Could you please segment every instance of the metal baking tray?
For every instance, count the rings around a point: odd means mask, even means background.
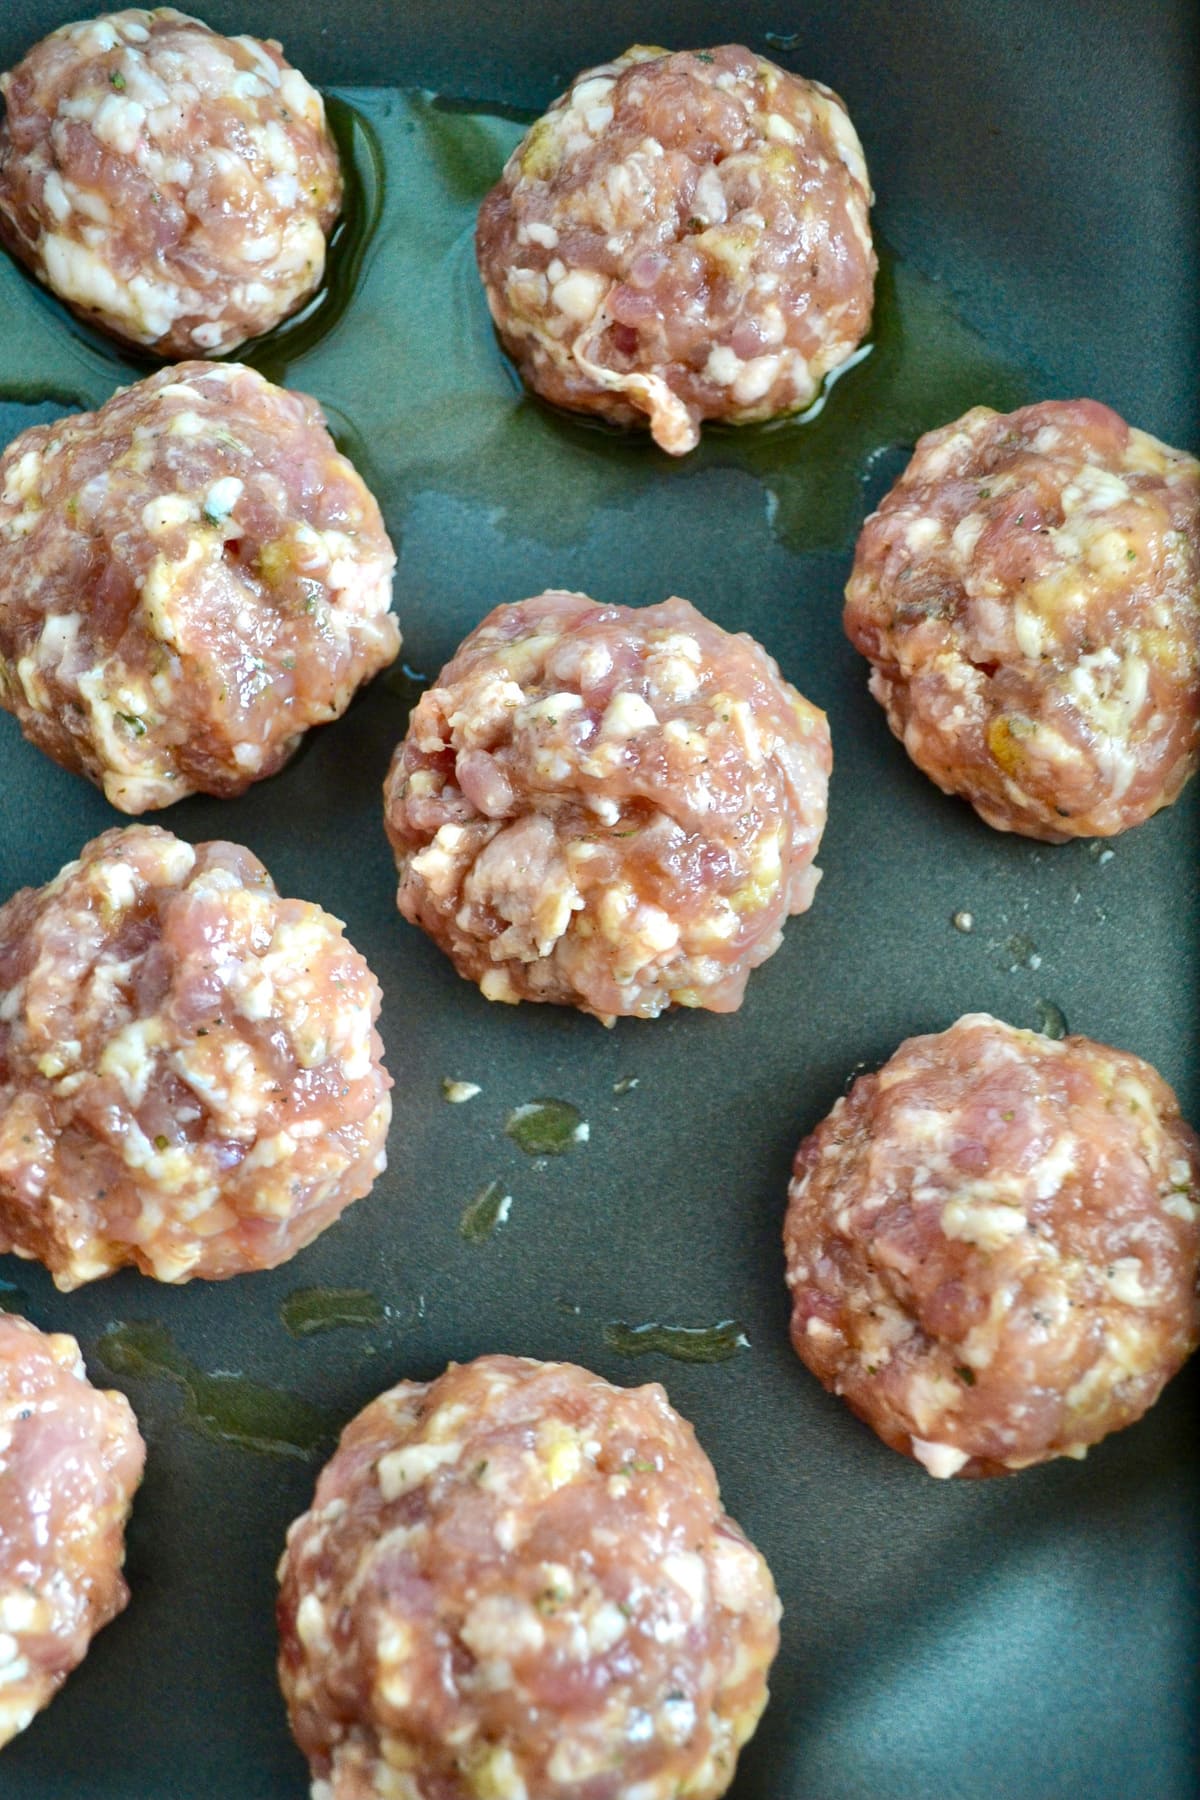
[[[1050,0],[720,4],[457,0],[207,0],[214,27],[281,37],[292,60],[369,122],[338,113],[359,177],[335,262],[344,291],[249,359],[318,398],[379,496],[401,555],[395,593],[409,669],[431,674],[488,607],[556,584],[635,604],[682,592],[726,627],[751,630],[831,719],[836,761],[820,893],[731,1019],[691,1013],[612,1029],[560,1009],[489,1007],[396,912],[378,788],[416,684],[385,676],[281,775],[231,803],[192,798],[159,818],[189,840],[232,836],[260,854],[283,890],[337,912],[381,978],[395,1109],[387,1177],[314,1246],[276,1273],[172,1290],[130,1274],[61,1297],[38,1267],[0,1259],[1,1300],[81,1339],[93,1374],[130,1392],[151,1448],[128,1540],[132,1602],[42,1717],[0,1757],[4,1800],[295,1800],[307,1790],[274,1681],[273,1568],[333,1432],[384,1385],[490,1350],[575,1359],[622,1383],[661,1378],[715,1462],[728,1506],[770,1558],[786,1610],[771,1704],[732,1789],[735,1800],[1184,1799],[1197,1783],[1196,1381],[1185,1372],[1144,1422],[1091,1453],[1000,1481],[938,1484],[884,1447],[805,1372],[789,1348],[779,1233],[791,1152],[856,1067],[972,1008],[1034,1026],[1056,1007],[1079,1030],[1147,1056],[1199,1116],[1200,781],[1170,810],[1109,846],[1047,847],[994,833],[921,778],[892,739],[840,628],[840,594],[858,524],[921,432],[975,403],[1091,394],[1172,443],[1200,449],[1197,14],[1187,0]],[[470,254],[472,213],[519,129],[577,69],[638,41],[694,46],[739,38],[843,93],[867,147],[885,252],[875,347],[810,426],[713,436],[682,465],[523,402],[495,349]],[[96,402],[141,370],[77,326],[6,261],[0,267],[0,430]],[[36,753],[0,718],[0,891],[43,881],[116,817],[101,796]],[[620,1355],[605,1335],[614,1323],[713,1324],[742,1326],[750,1347],[708,1365]],[[513,1106],[546,1095],[578,1106],[591,1137],[557,1158],[530,1159],[502,1130]],[[374,1296],[380,1322],[294,1337],[299,1291],[352,1288]],[[82,8],[69,0],[6,0],[0,10],[0,66]],[[463,1208],[492,1179],[514,1198],[509,1219],[482,1243],[462,1236]],[[444,1075],[482,1084],[470,1105],[444,1103]],[[416,88],[493,110],[404,100]]]

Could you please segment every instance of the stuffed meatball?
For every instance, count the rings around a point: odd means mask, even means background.
[[[171,358],[227,352],[277,324],[313,293],[323,278],[328,234],[339,211],[343,185],[320,97],[272,41],[224,37],[172,8],[132,9],[64,26],[39,43],[0,83],[6,110],[0,126],[0,235],[14,254],[79,315],[119,338]]]
[[[220,841],[192,847],[159,828],[138,826],[106,832],[44,888],[22,890],[0,909],[0,1250],[41,1260],[64,1291],[131,1264],[166,1282],[223,1277],[280,1264],[316,1237],[352,1201],[366,1194],[383,1167],[391,1100],[377,1032],[380,989],[363,959],[343,938],[341,923],[311,903],[281,898],[263,867],[247,849]]]
[[[312,1768],[315,1795],[354,1800],[405,1794],[413,1800],[674,1800],[716,1800],[732,1783],[737,1752],[752,1732],[767,1700],[766,1675],[778,1646],[779,1604],[763,1558],[722,1510],[713,1468],[659,1385],[623,1390],[578,1367],[494,1355],[449,1369],[432,1384],[400,1383],[353,1420],[318,1483],[312,1509],[292,1525],[280,1570],[281,1680],[295,1735]]]
[[[135,815],[197,792],[234,796],[284,765],[309,727],[340,717],[360,684],[394,659],[401,638],[389,609],[394,554],[376,503],[355,470],[336,449],[316,402],[276,387],[245,366],[189,363],[162,372],[118,393],[98,411],[30,428],[0,457],[0,703],[16,715],[26,736],[58,762],[98,783],[113,806]]]
[[[1200,744],[1200,463],[1131,427],[1103,405],[1078,401],[1042,403],[1003,417],[983,406],[921,439],[907,471],[862,530],[846,595],[845,625],[851,640],[873,665],[870,687],[912,759],[943,791],[964,796],[990,825],[1052,842],[1123,831],[1174,800],[1195,767]]]
[[[944,1033],[907,1040],[877,1074],[860,1077],[797,1152],[785,1229],[793,1343],[803,1361],[892,1447],[916,1458],[936,1477],[1000,1474],[1064,1455],[1082,1457],[1094,1442],[1141,1417],[1200,1339],[1200,1139],[1180,1118],[1174,1094],[1157,1073],[1139,1058],[1080,1037],[1053,1040],[982,1015],[967,1015]]]
[[[119,1393],[98,1391],[89,1383],[76,1341],[65,1334],[46,1335],[22,1318],[0,1312],[0,1748],[29,1725],[87,1653],[91,1638],[125,1608],[129,1592],[122,1575],[125,1524],[143,1471],[145,1447],[128,1401]]]
[[[774,661],[748,635],[729,635],[679,598],[641,609],[601,605],[581,594],[552,592],[494,610],[469,636],[416,707],[385,782],[385,819],[400,871],[398,906],[405,917],[424,927],[490,1000],[570,1003],[610,1023],[616,1015],[655,1016],[673,1004],[730,1012],[739,1006],[749,972],[779,947],[784,919],[809,907],[820,873],[812,866],[825,821],[831,750],[826,718],[782,679]]]
[[[861,145],[842,102],[828,87],[796,77],[739,45],[676,54],[638,45],[613,62],[582,73],[518,146],[480,212],[476,251],[489,302],[502,342],[530,387],[551,402],[626,425],[647,423],[658,446],[675,455],[695,448],[703,420],[744,423],[804,409],[814,401],[825,376],[846,362],[870,326],[876,263],[869,222],[871,191]]]

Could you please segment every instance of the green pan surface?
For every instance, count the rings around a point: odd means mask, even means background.
[[[1092,1452],[999,1482],[939,1484],[882,1446],[804,1371],[789,1348],[779,1233],[791,1153],[856,1068],[974,1008],[1031,1026],[1055,1019],[1150,1058],[1200,1116],[1197,878],[1200,782],[1174,808],[1110,846],[1046,847],[996,834],[918,775],[892,740],[840,626],[840,597],[857,528],[919,434],[975,403],[1092,394],[1168,441],[1199,449],[1197,19],[1189,0],[1053,0],[701,4],[342,0],[210,0],[212,25],[274,36],[327,92],[354,178],[328,294],[312,313],[248,354],[267,374],[314,393],[381,500],[396,544],[403,660],[278,776],[234,803],[192,799],[158,817],[190,841],[230,836],[261,855],[283,892],[314,898],[342,918],[384,984],[383,1033],[396,1088],[388,1174],[318,1243],[277,1273],[172,1290],[128,1274],[63,1297],[38,1267],[0,1258],[0,1302],[80,1339],[93,1375],[130,1393],[151,1449],[129,1536],[130,1605],[44,1715],[0,1757],[3,1800],[298,1800],[307,1790],[274,1680],[273,1568],[339,1426],[387,1384],[490,1350],[578,1360],[621,1382],[661,1379],[716,1463],[727,1504],[770,1558],[786,1608],[772,1703],[731,1790],[736,1800],[1189,1800],[1197,1785],[1196,1383],[1186,1372],[1144,1422]],[[685,1014],[611,1030],[561,1009],[489,1007],[397,913],[378,790],[413,696],[485,610],[553,584],[635,604],[681,592],[726,627],[752,631],[831,721],[836,760],[820,893],[732,1018]],[[712,437],[683,464],[523,400],[495,347],[470,253],[473,212],[527,118],[579,67],[639,40],[691,46],[739,37],[844,94],[868,150],[884,252],[875,341],[809,425]],[[0,432],[95,403],[145,370],[78,326],[7,261],[0,261]],[[99,794],[43,758],[0,717],[0,894],[46,879],[116,817]],[[77,11],[68,0],[3,0],[0,66]],[[568,1107],[540,1120],[560,1154],[533,1154],[504,1129],[514,1108],[549,1097]],[[444,1077],[480,1084],[468,1104],[446,1103]],[[711,1338],[637,1331],[649,1324],[720,1330]]]

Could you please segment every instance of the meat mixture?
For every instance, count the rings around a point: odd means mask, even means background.
[[[384,1167],[391,1098],[378,1035],[379,986],[362,957],[344,940],[341,923],[309,902],[281,899],[264,868],[246,848],[219,841],[193,847],[154,826],[107,831],[44,888],[22,890],[0,909],[0,1250],[43,1261],[65,1291],[131,1264],[166,1282],[225,1277],[287,1261],[368,1190]]]
[[[125,1524],[143,1471],[145,1447],[128,1401],[120,1393],[99,1391],[90,1385],[76,1341],[68,1335],[46,1335],[22,1318],[0,1312],[0,1749],[29,1725],[86,1655],[91,1638],[125,1607],[129,1593],[122,1575]]]
[[[519,145],[481,209],[477,233],[478,262],[500,338],[530,387],[551,402],[626,425],[646,423],[660,448],[677,455],[697,446],[702,421],[750,422],[805,409],[815,400],[824,377],[846,362],[870,326],[876,265],[869,222],[872,195],[862,148],[843,104],[828,87],[796,77],[739,45],[692,53],[636,46],[615,61],[582,73]]]
[[[609,1023],[618,1015],[653,1017],[672,1004],[732,1012],[740,1005],[749,971],[779,948],[784,919],[809,907],[820,873],[812,864],[823,831],[832,754],[825,716],[782,679],[774,661],[748,635],[729,635],[678,597],[644,609],[601,605],[581,594],[550,592],[495,609],[467,639],[416,706],[385,783],[385,817],[400,871],[398,908],[433,937],[489,1000],[571,1003]]]
[[[1172,1090],[1145,1061],[1078,1036],[1054,1041],[976,1013],[940,1034],[907,1040],[877,1074],[862,1076],[797,1152],[785,1230],[794,1347],[806,1364],[892,1447],[918,1459],[936,1477],[1001,1474],[1063,1455],[1083,1457],[1091,1444],[1142,1416],[1200,1338],[1200,1138],[1181,1120]]]
[[[16,715],[26,736],[63,766],[89,776],[119,810],[136,815],[197,791],[230,797],[284,765],[308,727],[340,716],[360,684],[394,659],[401,639],[389,607],[394,554],[373,496],[333,443],[316,402],[273,386],[246,367],[189,362],[117,392],[100,410],[27,429],[0,458],[0,704]]]
[[[779,1605],[767,1564],[723,1511],[712,1466],[658,1384],[625,1390],[573,1365],[491,1356],[449,1369],[432,1384],[400,1383],[352,1421],[318,1483],[312,1509],[292,1525],[280,1570],[281,1680],[295,1735],[313,1770],[312,1800],[674,1800],[716,1800],[732,1783],[737,1752],[754,1730],[767,1698],[766,1676],[778,1646]]]
[[[322,282],[328,234],[342,204],[342,176],[320,96],[286,61],[278,43],[245,36],[226,38],[172,8],[129,10],[64,26],[39,43],[16,68],[0,77],[7,115],[0,123],[0,238],[33,273],[82,317],[120,338],[170,358],[225,353],[277,324],[305,301]]]
[[[965,796],[989,825],[1049,841],[1118,833],[1174,801],[1196,764],[1200,740],[1200,463],[1128,425],[1098,402],[1044,402],[1003,417],[983,406],[921,439],[906,473],[863,527],[846,596],[845,630],[873,666],[870,688],[914,762],[945,792]]]

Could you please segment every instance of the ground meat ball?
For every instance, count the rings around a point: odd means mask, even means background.
[[[26,1727],[87,1653],[91,1638],[125,1607],[129,1593],[122,1575],[125,1523],[142,1474],[145,1448],[128,1401],[120,1393],[99,1391],[90,1386],[76,1340],[68,1335],[45,1335],[24,1319],[0,1313],[0,1748]]]
[[[860,1078],[798,1151],[785,1230],[794,1347],[805,1362],[894,1448],[917,1458],[935,1476],[999,1474],[1063,1455],[1082,1457],[1092,1443],[1141,1417],[1198,1341],[1197,1271],[1200,1260],[1200,1140],[1180,1118],[1174,1094],[1141,1059],[1079,1037],[1055,1041],[978,1014],[965,1016],[943,1034],[908,1039],[878,1073]]]
[[[610,1023],[615,1015],[655,1016],[672,1003],[727,1012],[739,1007],[749,972],[778,948],[785,916],[808,908],[820,874],[812,864],[824,825],[831,749],[825,716],[782,680],[775,662],[747,635],[730,636],[680,598],[642,609],[600,605],[581,594],[552,592],[494,610],[462,645],[416,708],[385,783],[385,817],[400,871],[398,904],[405,917],[424,927],[490,1000],[572,1003]]]
[[[318,1236],[384,1169],[390,1102],[378,1035],[379,987],[361,956],[344,940],[341,923],[310,902],[281,899],[261,863],[243,847],[219,841],[192,847],[154,826],[107,831],[44,888],[22,890],[0,910],[0,1250],[42,1260],[65,1291],[131,1263],[163,1281],[224,1277],[281,1263]]]
[[[842,102],[828,87],[800,79],[737,45],[691,54],[636,47],[614,62],[582,73],[517,148],[479,214],[477,253],[490,307],[504,345],[531,388],[552,402],[627,425],[647,423],[661,448],[677,455],[696,447],[703,419],[745,423],[803,409],[815,399],[824,376],[845,362],[870,327],[876,262],[869,225],[870,186],[861,146]]]
[[[945,792],[964,795],[990,825],[1052,842],[1120,832],[1174,800],[1195,767],[1200,740],[1200,463],[1133,428],[1095,401],[1046,402],[1003,417],[983,406],[921,439],[905,475],[863,527],[847,592],[845,622],[851,640],[874,664],[870,687],[915,763]]]
[[[603,1800],[716,1800],[732,1783],[736,1753],[753,1731],[767,1699],[766,1676],[778,1646],[779,1604],[767,1565],[722,1509],[713,1468],[659,1385],[623,1390],[573,1365],[491,1356],[449,1369],[433,1384],[401,1383],[367,1407],[350,1425],[318,1483],[313,1508],[292,1525],[280,1571],[281,1679],[295,1734],[312,1767],[314,1800]]]
[[[195,791],[231,796],[282,767],[309,726],[339,717],[361,683],[394,658],[401,640],[389,607],[394,554],[376,504],[355,470],[337,451],[314,400],[276,388],[247,367],[193,363],[166,370],[116,394],[102,409],[27,430],[0,457],[0,703],[17,716],[27,737],[59,762],[99,783],[113,805],[130,814],[164,806]]]
[[[228,352],[291,314],[317,287],[323,277],[327,235],[339,211],[342,187],[336,147],[327,129],[321,98],[283,57],[279,44],[246,36],[230,39],[170,8],[127,11],[62,27],[38,44],[15,69],[0,77],[7,115],[0,123],[0,239],[78,314],[116,336],[169,357]]]

